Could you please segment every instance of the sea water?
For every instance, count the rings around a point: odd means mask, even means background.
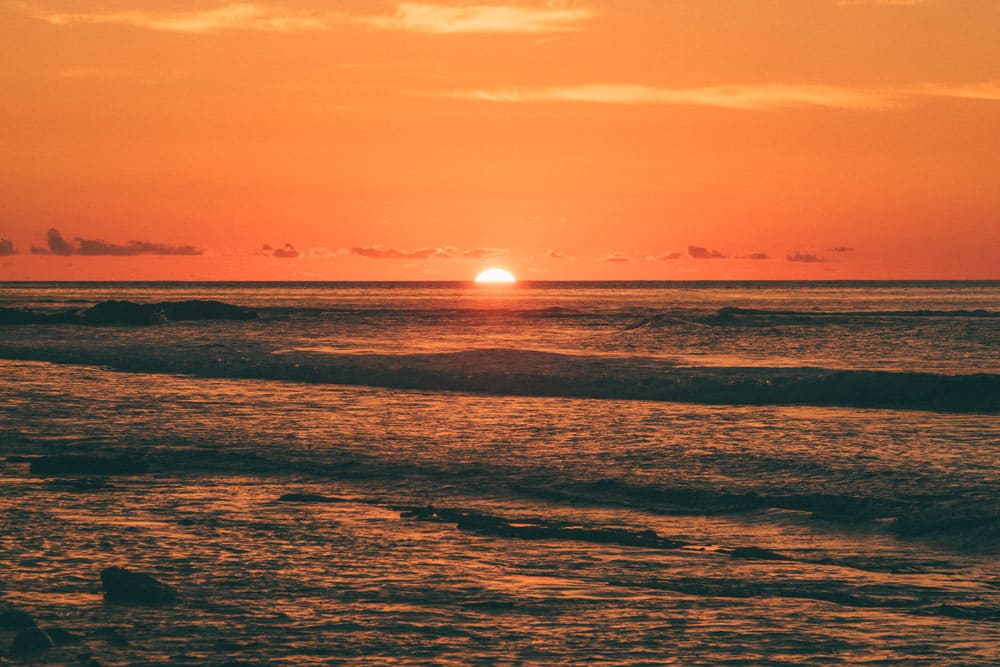
[[[85,652],[104,664],[201,664],[236,660],[264,664],[858,664],[995,665],[1000,649],[1000,423],[1000,283],[804,283],[522,283],[507,287],[453,283],[188,283],[0,284],[0,305],[54,314],[117,298],[144,303],[209,298],[254,309],[256,320],[168,322],[149,326],[33,324],[0,327],[0,565],[3,603],[31,612],[41,627],[60,627],[77,635],[73,645],[50,649],[37,660],[69,663]],[[176,604],[142,608],[102,600],[99,571],[113,564],[152,574],[181,593]],[[43,476],[29,471],[32,459],[65,453],[134,457],[148,463],[148,474],[119,476]],[[320,494],[340,502],[280,503],[287,493]]]

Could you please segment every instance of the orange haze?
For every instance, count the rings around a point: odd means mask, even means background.
[[[995,0],[478,0],[474,2],[145,0],[29,1],[0,3],[0,279],[470,279],[486,266],[503,266],[523,279],[999,278],[1000,260],[1000,4]],[[63,241],[50,245],[49,228]]]

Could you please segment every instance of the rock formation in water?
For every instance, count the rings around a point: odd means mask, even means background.
[[[70,310],[51,313],[39,312],[23,308],[0,308],[0,325],[51,324],[118,325],[142,326],[160,324],[172,321],[190,321],[213,320],[243,321],[256,319],[259,315],[253,310],[215,300],[193,300],[162,302],[142,304],[123,300],[107,300],[83,310]]]
[[[132,571],[118,567],[110,567],[103,570],[100,575],[105,599],[122,602],[153,604],[167,603],[176,601],[177,595],[171,587],[146,574]]]

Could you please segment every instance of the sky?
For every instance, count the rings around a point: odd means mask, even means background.
[[[522,280],[879,279],[999,279],[1000,268],[1000,0],[495,0],[453,1],[271,0],[0,0],[0,280],[463,280],[490,266],[506,267]]]

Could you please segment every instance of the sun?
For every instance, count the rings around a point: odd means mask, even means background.
[[[475,279],[475,283],[513,283],[517,280],[510,272],[503,269],[495,268],[490,268],[479,273]]]

